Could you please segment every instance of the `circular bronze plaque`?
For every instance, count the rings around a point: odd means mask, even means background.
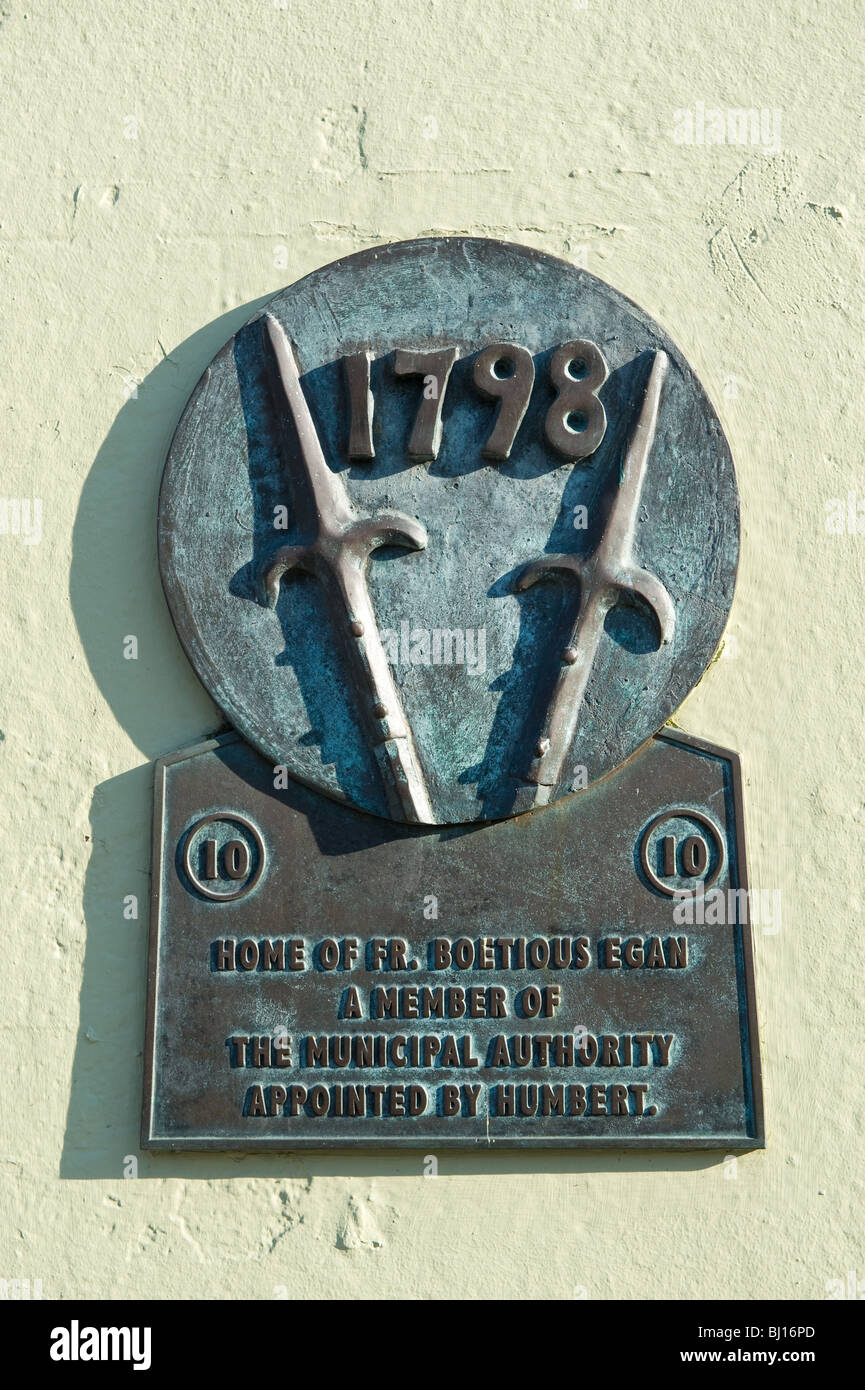
[[[525,247],[473,238],[434,238],[376,248],[326,266],[280,292],[213,359],[186,406],[167,459],[160,500],[160,565],[175,627],[197,673],[228,719],[274,766],[275,786],[285,773],[369,813],[419,823],[465,822],[509,816],[584,789],[633,754],[667,720],[699,678],[716,650],[731,604],[738,554],[738,498],[732,458],[717,418],[693,371],[663,331],[628,299],[582,269]]]

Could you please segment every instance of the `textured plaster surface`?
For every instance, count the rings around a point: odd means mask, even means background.
[[[44,1297],[272,1297],[825,1298],[827,1281],[865,1272],[862,1243],[861,882],[865,827],[862,604],[864,535],[826,531],[827,500],[863,496],[862,125],[856,54],[864,15],[860,3],[624,3],[390,3],[52,4],[7,2],[0,19],[4,107],[0,226],[3,498],[42,500],[42,542],[0,534],[4,1050],[0,1278],[42,1279]],[[758,988],[767,1096],[768,1149],[726,1164],[722,1155],[442,1155],[437,1179],[423,1177],[423,1156],[248,1157],[138,1155],[152,758],[196,740],[221,723],[175,640],[157,578],[154,522],[158,481],[172,429],[205,363],[265,297],[322,263],[378,241],[452,232],[498,236],[582,260],[662,323],[701,375],[732,443],[742,497],[743,555],[725,651],[675,718],[682,727],[743,752],[753,879],[783,897],[781,930],[756,933]],[[680,144],[681,111],[699,106],[780,111],[778,146]],[[137,922],[122,916],[128,894],[142,904]],[[138,637],[138,660],[123,659],[125,637]]]

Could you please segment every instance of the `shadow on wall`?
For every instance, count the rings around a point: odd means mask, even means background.
[[[75,1177],[122,1177],[126,1155],[136,1155],[140,1099],[150,872],[153,759],[225,726],[223,719],[196,678],[175,635],[159,578],[156,539],[157,500],[162,469],[171,437],[191,391],[213,355],[264,302],[266,297],[217,318],[167,355],[122,406],[84,482],[73,532],[70,599],[89,668],[112,713],[149,762],[96,787],[91,806],[92,853],[85,881],[83,906],[87,934],[76,1046],[60,1175]],[[136,897],[138,918],[124,918],[124,899]],[[137,659],[124,659],[125,638],[137,640]]]
[[[115,1180],[128,1176],[209,1180],[237,1175],[273,1178],[339,1175],[412,1177],[424,1172],[424,1152],[333,1152],[257,1155],[140,1153],[139,1142],[149,911],[153,758],[196,742],[226,725],[190,667],[175,634],[161,589],[156,547],[158,485],[172,434],[195,383],[215,353],[271,296],[264,296],[218,318],[173,350],[126,401],[97,455],[84,486],[74,527],[70,599],[90,670],[112,713],[149,762],[97,786],[91,805],[92,852],[84,887],[86,939],[79,1022],[60,1168],[61,1178]],[[708,1153],[498,1151],[441,1154],[441,1173],[543,1173],[693,1171],[719,1164],[723,1154]],[[138,659],[124,659],[124,639],[137,638]],[[130,897],[137,899],[137,918],[123,915],[131,910]]]

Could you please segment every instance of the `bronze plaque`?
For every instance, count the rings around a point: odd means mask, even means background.
[[[233,734],[161,761],[157,770],[154,879],[143,1144],[155,1148],[639,1146],[747,1149],[764,1143],[737,756],[677,733],[659,736],[601,785],[544,810],[480,827],[419,828],[397,825],[348,808],[296,783],[276,791],[271,767]]]
[[[276,295],[212,360],[185,409],[166,462],[159,507],[160,568],[171,614],[190,661],[236,732],[160,762],[157,775],[144,1144],[165,1147],[629,1145],[747,1148],[763,1143],[740,779],[736,755],[661,729],[716,653],[731,604],[739,550],[739,503],[732,458],[716,415],[682,352],[640,308],[587,272],[525,247],[460,236],[382,246],[325,267]]]
[[[376,248],[323,268],[279,293],[216,355],[189,401],[169,452],[160,495],[160,565],[177,632],[197,672],[230,724],[275,766],[345,804],[408,823],[476,822],[520,813],[583,789],[630,757],[678,707],[715,655],[729,613],[739,552],[739,505],[733,461],[717,417],[686,359],[661,328],[617,291],[583,270],[528,248],[474,238],[435,238]]]

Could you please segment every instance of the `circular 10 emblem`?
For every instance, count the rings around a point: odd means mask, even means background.
[[[235,812],[210,813],[194,823],[182,841],[182,865],[187,878],[199,894],[213,901],[228,902],[246,896],[258,883],[264,870],[266,857],[263,839],[257,828],[245,817]]]
[[[663,811],[648,824],[640,839],[640,861],[643,872],[651,887],[665,896],[694,895],[703,893],[717,881],[725,866],[726,854],[724,838],[716,824],[702,812],[686,807]]]

